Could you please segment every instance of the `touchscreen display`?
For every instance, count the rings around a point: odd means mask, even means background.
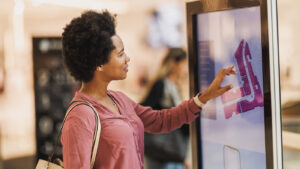
[[[263,86],[261,32],[260,6],[204,13],[196,15],[197,33],[198,75],[198,83],[200,91],[205,90],[212,81],[220,69],[234,65],[237,75],[233,76],[229,76],[224,79],[222,86],[233,84],[234,88],[220,97],[210,101],[203,107],[200,122],[200,129],[202,161],[201,161],[203,169],[266,169],[266,163],[265,136]]]

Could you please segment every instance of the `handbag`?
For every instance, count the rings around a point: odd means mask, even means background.
[[[178,162],[182,163],[184,160],[186,156],[187,145],[188,141],[188,137],[183,135],[181,129],[177,129],[169,133],[153,134],[145,133],[145,152],[146,156],[152,159],[162,162]]]
[[[96,116],[96,127],[94,132],[93,145],[92,149],[91,160],[90,169],[92,169],[94,165],[96,155],[98,147],[100,136],[101,128],[100,119],[98,113],[94,107],[88,102],[84,100],[76,100],[72,102],[71,103],[69,107],[74,103],[77,102],[77,104],[70,108],[67,112],[64,119],[56,140],[55,147],[53,151],[50,156],[49,155],[48,161],[40,159],[39,160],[37,164],[35,169],[63,169],[63,164],[62,160],[58,159],[58,158],[53,161],[55,162],[52,162],[53,155],[54,155],[57,149],[58,143],[60,137],[62,132],[63,126],[67,117],[72,110],[76,107],[80,105],[86,105],[90,107],[92,109]]]

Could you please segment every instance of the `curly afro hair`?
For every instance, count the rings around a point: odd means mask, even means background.
[[[97,66],[107,63],[109,59],[109,55],[111,51],[115,48],[111,39],[112,36],[115,35],[115,15],[110,14],[107,10],[101,12],[89,11],[84,12],[80,17],[75,18],[68,24],[66,26],[62,35],[63,53],[63,58],[65,65],[69,71],[72,76],[77,80],[85,82],[91,81]]]

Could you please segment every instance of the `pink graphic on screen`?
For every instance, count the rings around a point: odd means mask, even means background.
[[[251,62],[250,61],[252,58],[248,43],[243,40],[242,40],[239,45],[235,53],[235,58],[240,78],[242,82],[242,87],[239,88],[234,91],[230,91],[226,93],[221,96],[222,103],[225,104],[227,103],[246,96],[251,96],[252,100],[250,102],[249,99],[243,100],[224,106],[225,119],[226,118],[227,119],[231,118],[234,112],[237,114],[243,113],[253,109],[256,107],[261,107],[264,105],[262,92],[257,76],[254,74]]]

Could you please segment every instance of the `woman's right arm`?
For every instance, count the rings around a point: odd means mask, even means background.
[[[136,113],[140,117],[144,124],[145,130],[146,132],[155,133],[162,133],[169,132],[175,129],[180,127],[184,124],[187,124],[191,122],[199,116],[199,112],[201,111],[201,107],[198,107],[194,99],[192,99],[183,102],[178,106],[168,109],[154,110],[150,107],[145,107],[140,105],[129,99],[135,109]],[[234,66],[232,66],[227,68],[221,69],[213,81],[210,85],[208,89],[197,95],[200,102],[205,103],[209,100],[217,97],[221,95],[232,88],[232,85],[228,85],[224,87],[221,87],[221,84],[225,76],[235,74],[237,73],[233,70]]]
[[[62,133],[61,140],[63,147],[63,157],[64,169],[90,169],[91,154],[92,150],[93,137],[96,123],[95,122],[95,115],[93,111],[89,107],[81,105],[73,109],[70,113],[64,125]]]

